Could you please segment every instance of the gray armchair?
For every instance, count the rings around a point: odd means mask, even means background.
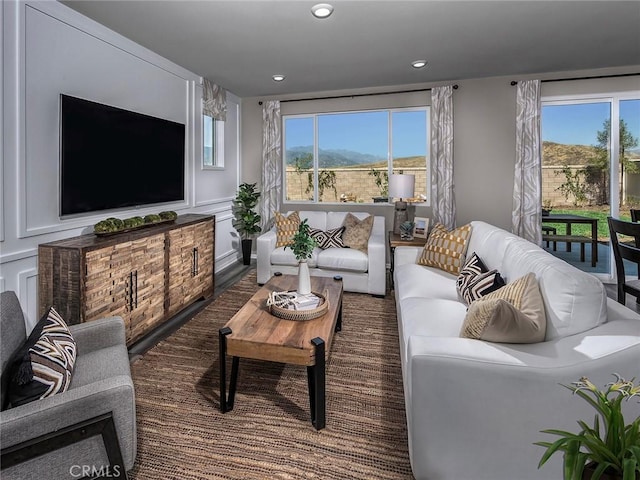
[[[54,478],[59,479],[75,479],[103,474],[111,478],[126,479],[126,471],[132,469],[136,454],[136,425],[134,388],[131,376],[123,320],[119,317],[110,317],[69,327],[77,345],[77,356],[71,384],[67,391],[0,412],[1,477],[5,480]],[[23,345],[27,338],[23,313],[15,292],[1,292],[0,311],[0,365],[2,370],[1,403],[4,409],[7,400],[8,372],[14,353]]]

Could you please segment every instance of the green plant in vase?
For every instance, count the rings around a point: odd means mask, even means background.
[[[313,251],[317,244],[310,234],[310,228],[305,218],[301,222],[291,244],[284,247],[286,249],[290,247],[299,263],[298,284],[298,288],[297,292],[301,294],[307,294],[311,293],[310,282],[310,276],[307,261],[312,255]]]
[[[536,442],[535,445],[544,446],[546,450],[539,463],[539,469],[555,453],[559,451],[564,453],[564,480],[581,480],[588,477],[592,480],[605,479],[635,480],[640,478],[640,417],[636,417],[627,425],[622,410],[622,400],[627,401],[635,396],[640,396],[640,384],[634,385],[634,379],[628,382],[615,373],[616,381],[606,385],[606,390],[601,390],[585,377],[569,386],[563,385],[588,402],[596,411],[593,428],[583,421],[577,421],[582,429],[578,434],[560,430],[550,429],[541,432],[561,437],[554,442]]]
[[[261,232],[260,222],[262,217],[253,209],[257,206],[261,193],[256,190],[256,184],[242,183],[239,187],[238,191],[232,205],[232,211],[234,218],[232,221],[232,225],[241,236],[243,259],[244,265],[249,265],[252,245],[252,240],[251,236]]]

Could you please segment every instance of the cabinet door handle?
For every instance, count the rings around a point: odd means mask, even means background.
[[[134,278],[135,292],[135,296],[134,307],[137,308],[138,306],[138,273],[136,269],[134,272]]]
[[[127,291],[128,297],[127,301],[128,303],[129,311],[130,313],[133,309],[133,272],[129,272],[129,284],[128,293]]]
[[[193,261],[192,276],[194,276],[198,275],[198,256],[199,256],[197,247],[193,247]]]

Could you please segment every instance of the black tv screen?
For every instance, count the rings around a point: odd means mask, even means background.
[[[62,94],[60,98],[60,216],[184,200],[185,135],[185,125],[175,122],[125,110]]]

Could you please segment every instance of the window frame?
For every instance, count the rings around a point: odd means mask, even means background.
[[[282,115],[281,123],[282,135],[282,151],[281,155],[282,175],[282,204],[338,205],[353,204],[371,206],[384,206],[393,205],[394,201],[380,202],[351,202],[319,201],[318,182],[319,167],[318,122],[318,117],[322,116],[380,112],[387,112],[387,129],[388,139],[386,156],[387,166],[387,174],[391,175],[393,171],[393,114],[397,112],[424,111],[426,118],[425,145],[425,168],[426,184],[425,201],[413,203],[418,206],[431,206],[430,180],[431,176],[430,155],[430,115],[431,105],[421,105],[419,106],[361,109],[333,111],[310,113],[299,113]],[[294,118],[311,118],[313,122],[313,200],[287,200],[286,190],[287,186],[286,141],[286,120]]]
[[[225,122],[214,118],[204,113],[203,112],[201,122],[201,135],[202,139],[201,146],[201,158],[202,156],[201,167],[202,170],[224,170],[224,126]],[[212,165],[205,164],[205,156],[204,152],[205,146],[205,118],[211,118],[212,124]]]
[[[621,91],[606,91],[591,93],[541,95],[541,111],[546,106],[554,106],[588,104],[595,103],[608,103],[610,107],[610,119],[609,146],[610,172],[619,171],[619,136],[620,102],[630,100],[640,100],[640,90],[623,90]],[[590,273],[592,275],[605,283],[615,282],[616,277],[612,246],[609,245],[609,273]],[[619,218],[620,206],[617,192],[609,191],[609,215]],[[615,184],[611,182],[610,188],[613,189]]]

